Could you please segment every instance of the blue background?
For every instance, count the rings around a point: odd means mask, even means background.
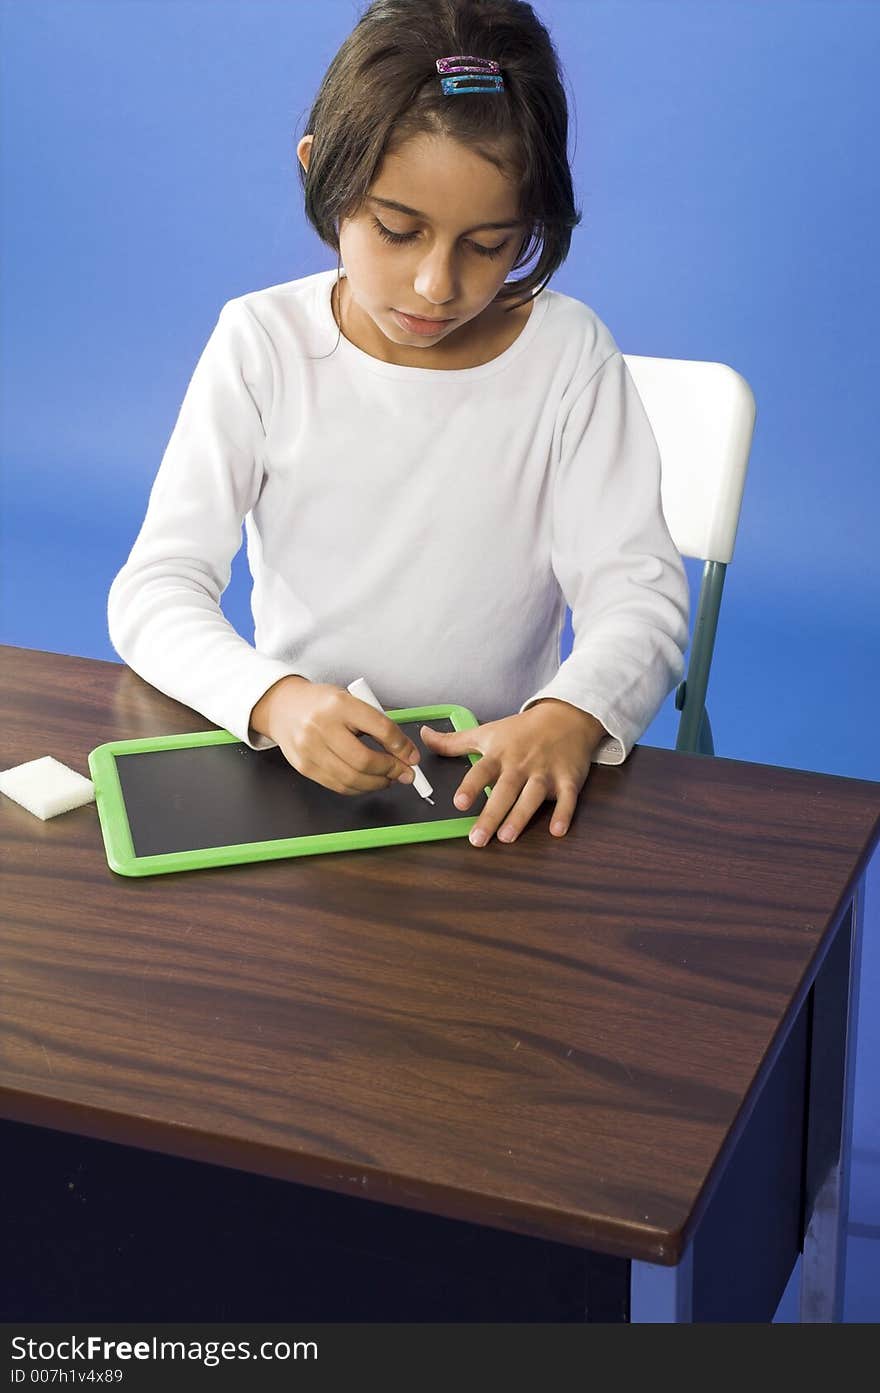
[[[728,575],[709,694],[717,752],[727,757],[880,780],[877,711],[880,597],[877,402],[879,286],[877,268],[880,5],[846,0],[535,0],[562,59],[571,108],[571,149],[576,196],[585,216],[553,287],[591,303],[627,353],[727,361],[747,378],[757,398],[758,418],[735,558]],[[2,631],[3,643],[112,660],[105,619],[106,594],[133,541],[190,375],[225,300],[336,265],[303,216],[294,150],[324,70],[364,6],[347,0],[271,3],[267,0],[5,0],[2,6],[2,318]],[[880,1107],[876,1080],[880,1033],[880,856],[867,877],[846,1318],[880,1319]],[[252,639],[246,559],[238,557],[223,608],[240,632]],[[644,744],[674,744],[675,716],[670,701],[644,737]],[[791,1285],[779,1318],[794,1312]]]

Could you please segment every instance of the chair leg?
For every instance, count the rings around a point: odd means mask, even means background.
[[[698,753],[712,756],[715,753],[713,735],[708,713],[704,708],[701,719],[698,738],[697,751]]]
[[[676,695],[676,706],[681,712],[676,747],[679,751],[714,754],[711,733],[705,713],[705,703],[726,569],[726,563],[707,561],[704,566],[687,675]],[[707,733],[702,730],[705,722]]]

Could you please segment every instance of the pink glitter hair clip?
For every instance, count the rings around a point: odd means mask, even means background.
[[[442,92],[447,95],[471,92],[499,92],[505,89],[498,61],[467,55],[456,55],[436,59],[436,68],[441,77]]]

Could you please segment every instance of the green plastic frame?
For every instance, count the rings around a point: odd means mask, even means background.
[[[108,865],[118,875],[137,877],[325,853],[467,836],[480,813],[432,822],[422,822],[233,845],[138,857],[135,853],[116,762],[116,756],[180,748],[190,748],[240,742],[237,737],[224,729],[104,743],[90,752],[88,760]],[[449,719],[455,730],[471,729],[479,724],[472,712],[458,704],[391,710],[385,713],[396,723]],[[472,765],[482,756],[469,752]]]

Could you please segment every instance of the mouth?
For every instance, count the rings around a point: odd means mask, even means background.
[[[441,332],[443,328],[454,322],[454,319],[429,319],[422,317],[409,315],[395,309],[393,313],[400,324],[407,332],[430,336]]]

